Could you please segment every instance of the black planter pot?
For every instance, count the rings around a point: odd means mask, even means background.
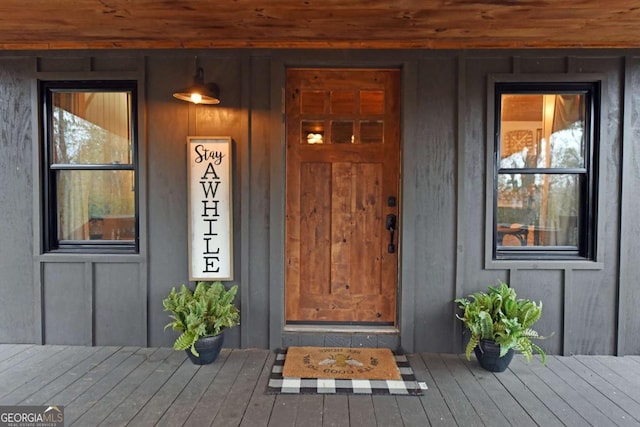
[[[202,337],[198,339],[195,344],[195,348],[199,355],[200,356],[196,356],[192,353],[190,348],[185,350],[190,360],[197,365],[203,365],[212,363],[216,360],[221,350],[224,340],[224,333],[222,332],[217,335],[206,337]]]
[[[480,365],[485,369],[492,372],[502,372],[506,370],[513,358],[514,350],[510,348],[504,356],[500,357],[500,346],[493,341],[485,340],[481,340],[480,344],[473,350]]]

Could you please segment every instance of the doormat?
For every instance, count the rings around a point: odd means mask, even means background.
[[[312,378],[359,379],[388,380],[401,380],[400,372],[395,362],[394,356],[389,348],[346,348],[324,347],[289,347],[283,369],[283,377]]]
[[[266,390],[267,394],[364,394],[387,395],[422,395],[422,390],[426,389],[426,385],[417,381],[408,360],[404,354],[392,353],[396,368],[400,375],[399,379],[376,379],[367,377],[363,378],[338,378],[334,376],[330,378],[296,377],[283,376],[283,371],[289,352],[285,349],[278,349],[276,353],[276,359],[273,365]],[[326,357],[319,362],[329,359],[325,364],[335,366],[338,362],[335,355],[339,353],[334,351],[334,358]],[[294,347],[289,347],[292,356],[297,352]],[[349,360],[358,360],[354,356]],[[345,359],[345,365],[351,366],[354,364],[347,364]],[[334,350],[348,350],[346,349],[330,349]],[[353,350],[363,350],[361,349],[349,349]]]

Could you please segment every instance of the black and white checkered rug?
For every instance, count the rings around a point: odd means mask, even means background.
[[[427,388],[425,383],[419,383],[416,378],[407,358],[404,354],[394,353],[394,357],[401,374],[402,380],[330,379],[292,378],[281,376],[286,356],[286,349],[279,349],[276,353],[276,359],[272,368],[266,392],[272,394],[364,394],[387,395],[422,395],[422,390]]]

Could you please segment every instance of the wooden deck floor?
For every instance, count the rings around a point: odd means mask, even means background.
[[[426,382],[429,388],[422,396],[376,396],[268,395],[263,392],[275,353],[265,350],[224,350],[215,364],[199,367],[191,364],[183,353],[164,348],[89,347],[19,345],[1,344],[0,349],[0,405],[65,405],[65,426],[178,426],[182,425],[197,426],[423,426],[427,425],[496,426],[560,425],[583,426],[640,425],[640,356],[612,357],[598,356],[550,357],[545,368],[537,360],[528,365],[517,355],[506,373],[492,374],[456,355],[420,353],[409,355],[418,380]]]

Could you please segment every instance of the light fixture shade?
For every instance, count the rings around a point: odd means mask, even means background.
[[[219,94],[219,87],[214,83],[204,83],[204,72],[202,67],[199,67],[196,74],[193,79],[194,81],[192,86],[180,90],[174,93],[173,96],[178,99],[196,104],[205,104],[212,105],[220,103]]]

